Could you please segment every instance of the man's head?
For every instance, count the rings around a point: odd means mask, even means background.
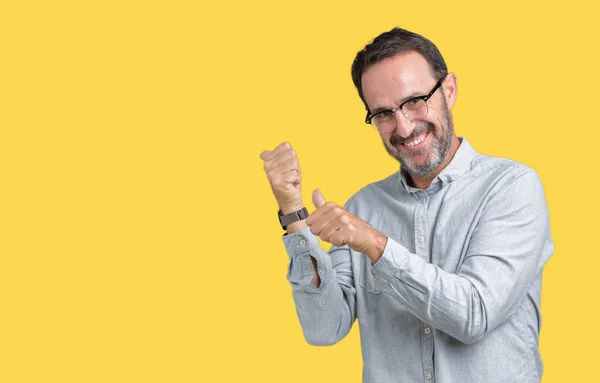
[[[456,101],[456,80],[453,74],[448,74],[444,59],[433,43],[421,36],[398,28],[382,34],[358,53],[352,66],[352,75],[354,83],[366,107],[369,121],[377,126],[388,153],[399,161],[404,169],[408,171],[414,179],[432,179],[449,161],[458,146],[458,141],[454,133],[450,110]]]

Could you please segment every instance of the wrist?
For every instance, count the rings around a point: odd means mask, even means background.
[[[300,231],[306,227],[307,227],[305,220],[302,220],[295,222],[287,226],[286,231],[287,234],[292,234]]]
[[[372,238],[370,242],[370,245],[366,253],[366,254],[374,265],[382,256],[386,246],[388,238],[381,233],[375,230]]]
[[[287,230],[289,234],[300,230],[306,225],[304,220],[308,217],[308,213],[307,208],[303,207],[299,209],[293,208],[294,210],[288,213],[284,211],[280,210],[278,213],[280,223],[283,230]]]
[[[292,204],[279,204],[279,207],[283,215],[289,214],[301,210],[304,206],[304,204],[300,201]]]

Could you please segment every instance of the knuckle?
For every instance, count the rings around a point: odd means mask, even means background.
[[[330,201],[328,202],[326,202],[324,206],[327,206],[325,207],[332,209],[330,208],[335,208],[336,204]]]
[[[265,169],[265,170],[267,177],[271,179],[271,178],[275,178],[277,174],[274,170],[275,169]]]
[[[333,243],[335,246],[340,247],[344,245],[344,240],[342,236],[337,236],[334,238],[335,242],[336,243]]]

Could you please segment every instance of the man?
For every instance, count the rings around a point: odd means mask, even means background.
[[[456,137],[450,112],[457,99],[456,77],[448,71],[444,60],[435,45],[423,37],[402,29],[396,28],[379,36],[357,54],[352,67],[353,80],[367,109],[366,122],[375,125],[389,154],[400,162],[400,171],[357,192],[343,207],[325,201],[319,189],[313,193],[314,212],[308,216],[300,192],[301,176],[298,158],[288,142],[261,154],[265,170],[280,209],[280,220],[287,233],[283,238],[290,260],[288,276],[305,338],[313,345],[332,345],[348,334],[355,319],[359,321],[364,366],[363,382],[437,382],[441,383],[540,382],[543,368],[538,348],[540,325],[540,296],[542,268],[553,252],[547,208],[541,181],[531,168],[513,161],[478,154],[466,139]],[[317,236],[333,245],[328,254],[319,247]]]

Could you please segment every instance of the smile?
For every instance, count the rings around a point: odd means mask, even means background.
[[[409,148],[414,149],[420,146],[425,140],[429,132],[426,132],[416,137],[410,141],[404,143],[405,146]]]

